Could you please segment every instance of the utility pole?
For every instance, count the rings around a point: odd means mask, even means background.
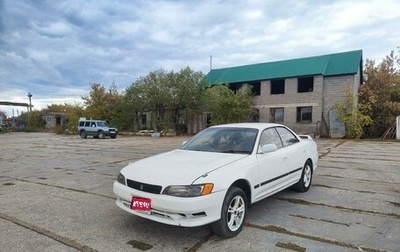
[[[34,96],[30,93],[27,94],[29,95],[27,95],[29,99],[29,112],[33,111],[32,110],[31,97]]]
[[[33,95],[29,92],[27,96],[28,96],[29,100],[29,104],[28,119],[28,125],[30,125],[30,120],[32,109],[31,98]]]

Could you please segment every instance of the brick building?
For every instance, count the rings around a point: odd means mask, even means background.
[[[207,74],[206,78],[210,85],[221,84],[228,84],[233,91],[246,84],[252,87],[254,94],[254,103],[259,112],[259,122],[273,122],[285,124],[300,133],[334,137],[340,137],[344,135],[344,127],[333,108],[335,104],[342,102],[345,97],[344,90],[348,89],[357,95],[359,86],[362,82],[362,50],[346,52],[280,61],[217,69],[213,69]]]
[[[46,129],[53,129],[57,127],[65,127],[66,125],[66,120],[67,116],[66,113],[62,112],[47,112],[45,116],[43,116],[43,120],[47,123],[45,125]]]

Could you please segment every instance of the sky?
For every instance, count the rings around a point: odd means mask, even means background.
[[[400,45],[400,0],[394,0],[241,0],[112,0],[56,0],[0,0],[0,101],[29,103],[28,93],[32,93],[32,104],[36,110],[44,108],[51,104],[83,104],[81,97],[89,94],[91,83],[100,83],[108,89],[114,82],[121,93],[136,80],[155,70],[178,71],[186,67],[208,74],[210,67],[219,68],[298,58],[363,49],[363,58],[380,61]],[[0,110],[11,116],[27,111],[25,107],[0,106]]]

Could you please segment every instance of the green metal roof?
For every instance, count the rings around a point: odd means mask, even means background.
[[[217,69],[213,69],[207,74],[206,79],[209,84],[246,82],[295,77],[315,75],[332,76],[336,75],[355,74],[362,68],[362,50],[352,51],[332,54],[309,57],[282,61],[270,62],[248,65],[225,68]]]

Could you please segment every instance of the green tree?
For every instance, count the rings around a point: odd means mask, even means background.
[[[67,121],[67,128],[70,133],[76,133],[77,131],[78,124],[81,117],[84,117],[84,112],[85,114],[83,107],[80,106],[75,104],[76,105],[70,105],[72,104],[67,105],[66,103]]]
[[[113,121],[117,114],[118,107],[120,106],[120,102],[122,102],[122,96],[118,92],[115,83],[113,83],[108,91],[106,89],[102,84],[96,83],[92,83],[94,84],[90,84],[91,88],[88,96],[83,96],[82,98],[86,107],[85,110],[86,117],[91,117],[95,119],[102,119],[107,120],[111,122]]]
[[[121,112],[122,116],[125,118],[124,123],[125,121],[124,127],[128,130],[132,130],[137,131],[141,129],[140,124],[141,126],[141,119],[142,115],[149,106],[147,97],[145,91],[144,83],[143,82],[143,77],[134,83],[126,89],[124,97],[124,102],[122,103]],[[142,125],[143,128],[147,125]]]
[[[118,92],[116,84],[113,82],[105,96],[106,99],[107,113],[104,118],[108,120],[109,121],[111,125],[121,128],[123,127],[123,122],[124,120],[121,113],[122,112],[123,104],[123,95],[122,95]]]
[[[46,122],[45,121],[43,118],[43,114],[44,115],[42,110],[38,111],[39,110],[35,110],[27,112],[21,114],[19,120],[24,124],[25,124],[24,130],[27,131],[41,131],[45,129]]]
[[[82,98],[86,107],[85,110],[87,117],[91,117],[97,119],[103,119],[107,117],[107,113],[108,109],[106,105],[106,91],[105,87],[101,84],[97,83],[91,83],[90,85],[91,89],[88,96],[83,96]]]
[[[233,123],[240,122],[249,121],[251,117],[255,115],[255,110],[252,101],[252,92],[250,87],[246,85],[239,89],[236,94],[226,85],[216,85],[206,90],[206,102],[208,111],[210,114],[210,121],[212,125],[227,123]]]
[[[129,103],[126,108],[134,114],[130,116],[133,120],[135,124],[140,125],[141,116],[144,111],[151,111],[152,115],[151,119],[153,129],[157,131],[162,131],[172,128],[179,131],[187,130],[185,126],[189,117],[201,110],[203,102],[203,94],[205,87],[203,82],[204,78],[204,74],[194,71],[187,67],[178,72],[167,72],[161,69],[156,71],[151,72],[146,76],[140,78],[125,90],[124,100]]]
[[[400,67],[399,55],[396,57],[393,50],[381,63],[377,64],[373,61],[367,59],[365,65],[364,72],[367,77],[365,83],[361,84],[359,95],[359,102],[361,106],[361,112],[369,116],[373,120],[371,124],[365,128],[365,137],[380,137],[384,132],[395,120],[396,116],[400,115],[400,75],[399,70],[395,66]]]
[[[186,132],[186,124],[190,118],[204,110],[204,92],[205,90],[204,73],[194,71],[187,67],[178,72],[171,72],[166,75],[165,82],[167,86],[169,96],[167,105],[168,109],[167,119],[169,120],[169,125],[175,128],[176,132]]]
[[[335,105],[334,107],[337,111],[339,117],[345,126],[345,138],[352,138],[359,139],[364,133],[363,129],[372,123],[371,117],[362,113],[363,108],[362,105],[357,106],[357,96],[349,89],[344,89],[345,96],[345,100],[341,103]]]
[[[151,72],[147,76],[140,78],[137,84],[142,85],[143,97],[146,100],[147,108],[152,114],[151,120],[155,131],[161,131],[166,128],[165,123],[166,125],[165,115],[168,102],[170,95],[167,86],[165,82],[167,73],[163,69]]]

